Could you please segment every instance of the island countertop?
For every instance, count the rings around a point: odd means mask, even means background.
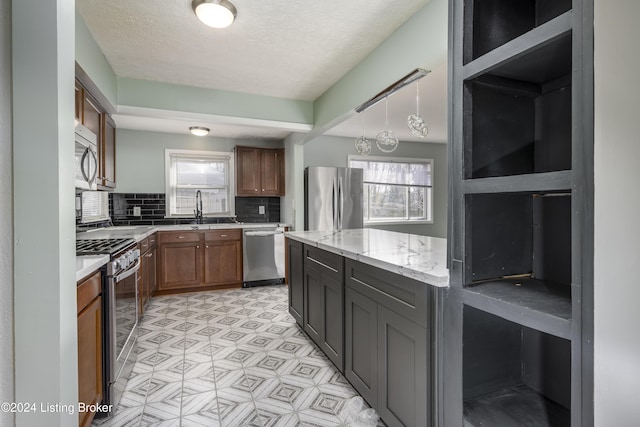
[[[447,239],[367,228],[366,229],[354,229],[338,231],[298,231],[285,233],[286,237],[367,264],[438,287],[449,287],[449,274],[446,264]]]

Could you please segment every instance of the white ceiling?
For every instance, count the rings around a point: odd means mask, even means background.
[[[429,0],[405,0],[391,4],[388,0],[321,0],[232,0],[239,12],[236,20],[228,29],[212,29],[199,22],[191,8],[191,0],[77,0],[75,5],[117,76],[253,94],[310,101],[316,99],[365,57]],[[124,128],[181,133],[190,125],[205,125],[217,136],[236,138],[283,138],[292,131],[309,131],[305,129],[278,128],[270,124],[236,121],[220,117],[172,116],[135,111],[120,111],[114,118],[118,126]],[[415,108],[415,86],[411,85],[389,99],[389,114],[406,117]],[[431,115],[430,106],[435,98],[421,95],[421,116],[441,117],[445,107]],[[434,89],[446,89],[446,71],[442,82],[435,84],[436,72],[422,79],[420,92],[429,91],[425,82],[434,81]],[[354,136],[354,126],[350,121],[331,131],[335,135]],[[446,139],[433,119],[429,139]],[[380,123],[376,106],[367,111],[367,122]],[[400,107],[403,98],[411,98],[412,107]],[[413,96],[404,93],[413,90]]]

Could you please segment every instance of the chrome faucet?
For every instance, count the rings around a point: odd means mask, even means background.
[[[196,190],[196,210],[194,210],[195,220],[196,218],[196,223],[201,224],[203,220],[203,210],[202,199],[202,195],[200,190]]]

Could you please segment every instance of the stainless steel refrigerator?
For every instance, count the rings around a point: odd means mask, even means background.
[[[363,228],[363,170],[355,168],[317,167],[307,167],[305,171],[305,230],[335,230]]]

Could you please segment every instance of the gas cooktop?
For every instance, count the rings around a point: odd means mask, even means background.
[[[135,240],[124,238],[113,238],[111,239],[79,240],[76,240],[76,255],[110,254],[114,254],[119,251],[131,245],[135,244]]]

